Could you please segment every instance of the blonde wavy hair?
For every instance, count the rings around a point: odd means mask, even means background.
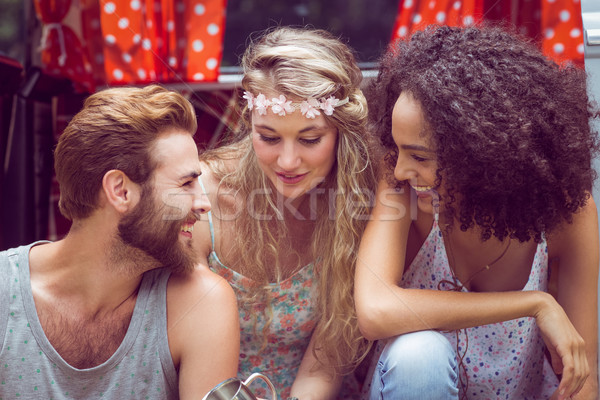
[[[361,334],[358,327],[353,298],[354,275],[357,252],[361,236],[367,221],[375,189],[375,172],[370,156],[371,142],[366,132],[367,116],[367,102],[360,88],[362,75],[352,52],[346,45],[326,31],[284,27],[265,32],[257,41],[250,43],[242,59],[244,75],[242,82],[243,89],[252,93],[272,93],[283,94],[289,99],[323,98],[334,96],[339,99],[350,98],[347,103],[336,108],[331,116],[324,116],[338,131],[336,161],[328,177],[319,187],[335,192],[337,196],[318,196],[315,226],[311,239],[311,252],[318,265],[315,269],[318,282],[317,309],[320,321],[314,331],[316,347],[321,356],[320,362],[334,369],[335,373],[343,375],[352,371],[368,353],[371,344]],[[290,249],[288,230],[272,196],[258,196],[253,199],[251,212],[241,212],[236,219],[235,253],[226,257],[242,271],[248,266],[259,271],[252,277],[264,284],[255,289],[248,300],[248,304],[255,304],[269,300],[268,291],[269,275],[275,259],[277,279],[282,277],[277,255],[283,249]],[[210,164],[215,176],[220,180],[219,191],[223,187],[236,193],[237,198],[246,199],[258,189],[271,194],[274,189],[258,164],[251,142],[251,111],[245,106],[242,112],[242,129],[231,144],[203,153],[200,157]],[[257,215],[273,215],[276,227],[260,220]],[[226,160],[241,160],[233,172]]]

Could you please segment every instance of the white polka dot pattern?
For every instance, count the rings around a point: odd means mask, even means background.
[[[541,24],[544,32],[552,32],[551,35],[545,34],[542,44],[542,48],[545,54],[552,58],[557,62],[561,63],[566,61],[570,61],[582,66],[583,64],[583,44],[581,12],[581,8],[579,0],[541,0]]]
[[[519,33],[533,38],[539,42],[540,36],[542,49],[546,55],[558,62],[569,60],[583,67],[583,42],[580,0],[522,0],[514,16],[509,7],[503,7],[501,2],[486,2],[482,0],[400,0],[398,11],[394,27],[392,40],[401,39],[410,36],[413,32],[421,30],[432,24],[454,26],[476,26],[484,19],[510,21],[515,24]]]
[[[215,80],[218,76],[218,69],[221,55],[225,0],[192,0],[188,2],[175,2],[167,0],[157,0],[151,3],[138,0],[112,0],[104,4],[100,12],[101,27],[106,43],[112,46],[104,48],[104,66],[108,83],[141,83],[155,80],[162,81],[192,81]],[[186,6],[193,12],[186,13]],[[146,7],[154,11],[148,14]]]
[[[171,0],[107,0],[90,7],[79,7],[78,2],[56,2],[36,0],[36,15],[44,25],[45,39],[41,54],[43,63],[48,72],[70,78],[77,87],[91,93],[99,86],[110,84],[191,81],[213,81],[217,79],[222,50],[222,41],[224,30],[226,0],[189,0],[175,2]],[[62,20],[67,14],[71,15],[68,21]]]
[[[451,26],[469,25],[474,23],[474,15],[481,12],[483,0],[457,0],[451,1],[423,0],[405,0],[400,2],[399,10],[393,32],[395,33],[393,39],[406,37],[415,31],[420,30],[431,24],[443,24]]]

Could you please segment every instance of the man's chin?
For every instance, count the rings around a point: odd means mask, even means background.
[[[173,258],[172,262],[166,263],[165,262],[164,267],[168,268],[171,272],[179,274],[188,274],[192,272],[195,268],[199,261],[197,255],[191,246],[182,246],[183,248],[176,246],[180,248],[174,251],[178,254]]]

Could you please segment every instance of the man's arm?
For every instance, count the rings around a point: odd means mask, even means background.
[[[179,395],[182,400],[201,398],[217,384],[237,374],[239,351],[239,321],[237,303],[233,290],[225,280],[213,273],[205,265],[200,265],[193,274],[182,276],[172,276],[169,281],[167,292],[167,320],[169,344],[179,379]]]

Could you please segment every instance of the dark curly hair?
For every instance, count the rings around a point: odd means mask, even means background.
[[[543,56],[535,46],[518,36],[498,27],[458,28],[445,26],[428,28],[394,44],[382,58],[378,77],[371,82],[367,90],[371,123],[383,146],[391,151],[386,158],[391,170],[397,159],[396,149],[391,132],[391,113],[399,95],[406,90],[420,103],[426,124],[431,135],[438,163],[437,184],[441,183],[443,177],[447,196],[444,200],[447,217],[458,219],[462,231],[478,225],[482,230],[482,239],[513,237],[525,242],[532,238],[539,242],[543,232],[549,232],[565,221],[572,222],[572,215],[587,203],[596,174],[590,163],[598,149],[597,133],[591,130],[589,119],[598,115],[587,97],[585,72],[571,65],[559,66]]]

